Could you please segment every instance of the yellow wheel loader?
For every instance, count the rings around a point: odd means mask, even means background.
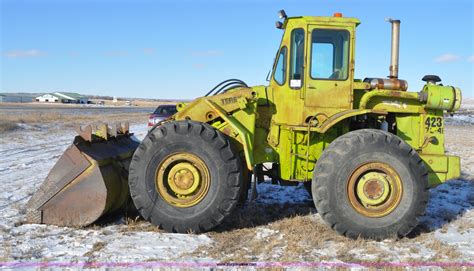
[[[317,211],[328,224],[339,233],[352,238],[362,237],[376,239],[405,236],[417,225],[419,217],[424,213],[429,196],[428,189],[460,175],[460,157],[446,155],[444,145],[444,113],[452,113],[460,108],[461,92],[459,88],[441,84],[439,76],[429,75],[422,78],[426,83],[421,90],[409,93],[407,81],[398,78],[400,20],[390,20],[392,31],[391,63],[388,78],[354,79],[356,30],[360,20],[344,17],[339,13],[325,17],[302,16],[290,17],[280,10],[280,21],[275,25],[284,32],[267,86],[250,86],[237,79],[226,80],[203,96],[191,102],[178,104],[176,114],[154,126],[140,143],[131,138],[126,126],[111,128],[104,125],[80,130],[73,144],[58,161],[44,183],[30,201],[27,208],[28,222],[78,226],[89,225],[105,214],[133,205],[146,220],[170,232],[205,232],[220,224],[248,194],[249,190],[255,192],[256,182],[268,179],[283,185],[304,183],[312,195]]]

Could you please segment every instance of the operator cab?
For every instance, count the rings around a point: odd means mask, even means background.
[[[277,23],[277,27],[284,30],[280,47],[275,60],[272,78],[268,87],[272,90],[277,107],[275,121],[292,125],[305,125],[305,121],[317,111],[328,117],[344,110],[352,109],[354,73],[354,46],[355,28],[361,22],[353,18],[344,18],[339,12],[332,17],[314,17],[310,16],[294,17],[287,17],[284,11],[280,11],[280,17],[285,21]],[[293,114],[285,114],[289,108],[284,101],[292,100],[291,110]]]

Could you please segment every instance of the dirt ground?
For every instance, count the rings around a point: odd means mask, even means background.
[[[172,234],[161,231],[138,217],[117,216],[82,229],[44,225],[34,225],[22,224],[26,202],[42,182],[53,165],[67,146],[71,143],[74,133],[68,126],[73,117],[63,114],[65,119],[51,121],[11,120],[17,127],[0,132],[0,263],[75,262],[143,262],[161,263],[173,261],[197,263],[208,262],[284,262],[303,263],[314,262],[345,263],[415,263],[424,262],[454,264],[461,262],[474,263],[474,124],[446,125],[446,143],[448,153],[461,156],[462,164],[462,176],[437,187],[431,190],[431,197],[426,213],[421,219],[420,224],[411,235],[400,240],[385,240],[380,242],[365,240],[352,240],[339,236],[322,221],[305,189],[301,186],[281,187],[264,182],[258,186],[259,197],[254,201],[236,210],[232,216],[214,230],[204,234]],[[143,111],[130,114],[112,112],[109,117],[122,121],[127,120],[132,122],[131,129],[139,139],[146,135],[146,115]],[[97,120],[95,116],[77,120],[75,115],[74,122]]]

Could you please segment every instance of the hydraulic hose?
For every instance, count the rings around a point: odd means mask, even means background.
[[[206,93],[205,97],[206,97],[212,94],[213,95],[215,95],[219,93],[229,86],[234,84],[237,85],[229,89],[231,89],[237,87],[248,87],[248,85],[244,82],[242,80],[236,79],[229,79],[224,81],[223,81],[217,85],[207,93]],[[230,90],[228,89],[223,92]]]

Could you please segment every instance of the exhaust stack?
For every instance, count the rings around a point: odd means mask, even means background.
[[[390,73],[388,79],[376,78],[365,78],[363,81],[370,84],[370,89],[382,89],[402,91],[406,91],[408,88],[408,83],[404,80],[398,79],[399,63],[399,52],[400,30],[400,20],[386,19],[386,21],[392,23],[391,44],[391,61],[389,69]]]
[[[399,57],[399,52],[400,30],[400,25],[401,21],[399,20],[388,19],[387,21],[391,23],[392,24],[391,45],[391,61],[389,69],[390,73],[389,78],[392,79],[398,79]]]

